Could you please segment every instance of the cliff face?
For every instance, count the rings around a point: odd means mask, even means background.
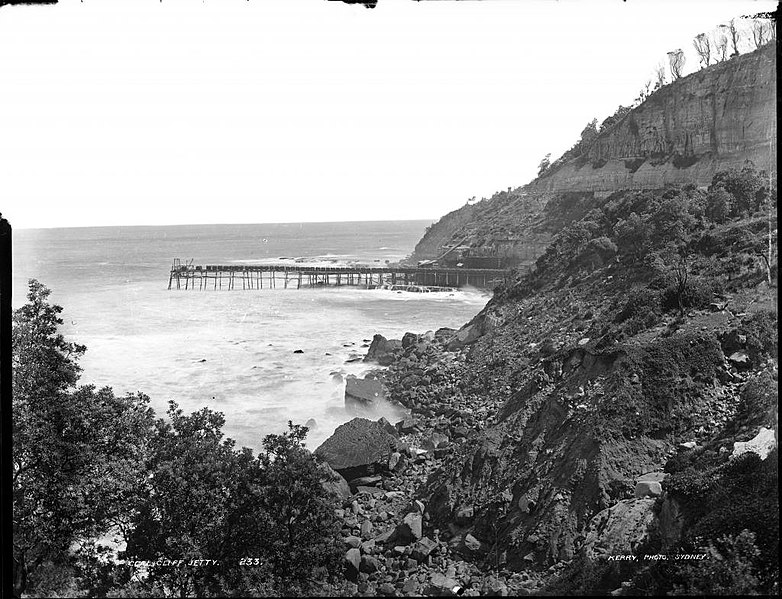
[[[662,188],[667,184],[693,183],[706,187],[717,171],[742,164],[747,160],[753,161],[757,167],[772,170],[776,162],[775,134],[776,106],[775,45],[770,44],[756,51],[694,73],[660,89],[608,130],[601,132],[585,154],[532,182],[529,187],[534,190],[611,192],[626,189]]]
[[[540,227],[542,212],[550,197],[566,193],[589,193],[604,197],[615,191],[638,189],[660,189],[669,184],[709,185],[716,171],[739,166],[749,159],[760,169],[775,172],[776,158],[775,128],[776,114],[775,44],[770,44],[760,49],[699,71],[661,88],[617,123],[601,132],[584,154],[549,170],[526,186],[496,194],[490,199],[461,208],[445,216],[430,228],[416,247],[412,260],[436,259],[452,246],[467,245],[474,255],[497,256],[508,266],[532,264],[555,232]]]

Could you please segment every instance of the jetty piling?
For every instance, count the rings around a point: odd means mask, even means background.
[[[350,286],[371,289],[379,288],[425,292],[451,290],[466,286],[486,288],[495,286],[508,280],[511,271],[499,269],[483,269],[452,267],[375,266],[359,265],[307,266],[295,264],[219,265],[193,265],[192,260],[185,264],[179,259],[175,259],[169,274],[168,289],[206,290],[212,281],[212,289],[221,291],[225,287],[229,290],[238,289],[236,278],[241,279],[241,289],[246,290],[259,290],[264,288],[264,278],[267,289],[276,289],[278,274],[285,289],[295,280],[295,288],[310,287]]]

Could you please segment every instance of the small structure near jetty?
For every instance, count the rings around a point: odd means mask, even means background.
[[[306,266],[285,263],[248,265],[193,265],[191,261],[185,264],[179,259],[175,259],[170,272],[168,289],[240,289],[255,289],[287,287],[356,286],[371,289],[388,289],[396,291],[426,292],[451,291],[464,286],[491,288],[505,281],[510,271],[499,269],[486,269],[390,266],[382,267],[354,265]]]

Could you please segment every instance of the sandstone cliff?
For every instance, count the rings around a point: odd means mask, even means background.
[[[587,193],[602,197],[616,191],[636,189],[660,189],[669,184],[693,184],[707,186],[716,172],[751,161],[759,168],[774,172],[776,163],[776,67],[775,45],[769,44],[760,49],[699,71],[661,88],[619,121],[601,132],[582,155],[552,167],[528,185],[496,194],[491,198],[453,211],[429,228],[415,249],[412,260],[436,259],[451,247],[462,245],[470,248],[466,253],[475,256],[496,256],[506,267],[532,264],[555,232],[545,226],[552,218],[542,218],[542,211],[550,198],[566,193]]]
[[[718,170],[740,165],[750,159],[759,168],[769,169],[776,164],[775,130],[776,100],[775,44],[769,44],[763,48],[694,73],[660,89],[608,130],[601,132],[584,155],[544,174],[530,184],[530,190],[612,192],[617,190],[661,188],[668,184],[694,183],[706,187]]]

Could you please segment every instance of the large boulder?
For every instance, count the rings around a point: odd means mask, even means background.
[[[375,362],[381,365],[386,366],[390,365],[395,359],[395,352],[402,348],[402,341],[394,339],[387,339],[381,335],[377,334],[374,336],[364,360],[366,362]]]
[[[586,528],[582,550],[591,560],[610,555],[619,555],[632,554],[640,544],[648,538],[655,521],[654,506],[657,501],[653,498],[623,500],[610,507],[603,510],[594,516]]]
[[[414,333],[408,332],[404,334],[401,343],[402,347],[405,349],[414,345],[418,342],[418,336]]]
[[[347,480],[351,480],[361,477],[373,475],[377,472],[387,470],[390,456],[395,452],[399,451],[401,443],[398,439],[386,432],[381,424],[364,418],[355,418],[336,429],[333,435],[317,448],[314,453],[319,458],[326,462]]]
[[[409,513],[404,517],[403,522],[398,525],[394,531],[393,537],[394,541],[398,542],[405,545],[409,544],[422,538],[423,521],[421,514]]]
[[[748,452],[753,452],[759,455],[763,461],[777,445],[775,430],[762,427],[755,437],[745,442],[735,442],[733,452],[731,457],[736,457]]]
[[[480,325],[476,322],[466,324],[454,334],[449,341],[447,347],[448,351],[454,351],[472,343],[481,337],[483,333],[482,333]]]
[[[347,579],[355,582],[358,578],[361,561],[361,555],[359,549],[355,548],[351,548],[345,553],[344,559],[346,570],[345,574]]]
[[[345,396],[345,406],[348,411],[361,414],[371,414],[377,411],[378,407],[386,401],[386,390],[382,382],[374,379],[359,379],[355,377],[349,376],[346,381]]]
[[[662,488],[660,482],[652,480],[644,480],[637,482],[634,491],[635,499],[650,498],[662,496]]]

